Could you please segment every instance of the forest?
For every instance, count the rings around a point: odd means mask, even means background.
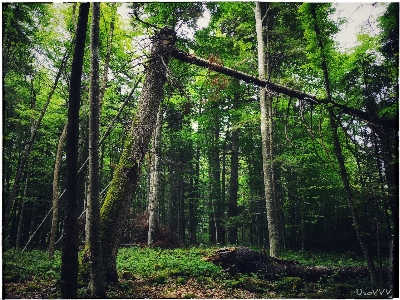
[[[383,7],[384,11],[376,20],[377,32],[372,29],[372,18],[357,32],[357,44],[348,48],[341,48],[336,37],[350,19],[333,17],[338,3],[255,2],[35,3],[2,3],[2,194],[3,298],[383,298],[398,297],[398,235],[398,195],[399,3],[360,3],[359,6]]]

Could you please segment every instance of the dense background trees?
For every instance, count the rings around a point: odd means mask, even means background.
[[[358,36],[358,45],[341,52],[333,37],[342,24],[332,19],[334,6],[327,4],[211,2],[205,3],[147,3],[132,5],[130,23],[120,16],[121,4],[100,3],[98,60],[100,68],[98,76],[100,109],[99,180],[103,247],[116,238],[102,254],[111,259],[105,264],[112,267],[119,244],[148,243],[157,246],[173,246],[179,240],[182,245],[205,243],[254,245],[269,248],[272,235],[280,245],[271,254],[279,256],[279,250],[290,249],[308,251],[349,251],[365,255],[370,264],[388,257],[391,245],[397,242],[398,192],[398,3],[390,3],[379,20],[381,32],[373,36],[366,27]],[[72,81],[78,85],[73,90],[80,93],[79,127],[72,129],[79,136],[75,158],[80,169],[72,180],[78,180],[73,200],[80,244],[85,240],[86,209],[90,204],[89,169],[87,165],[90,149],[90,94],[91,88],[90,41],[86,39],[81,83],[72,79],[73,54],[80,4],[33,4],[11,3],[3,5],[3,243],[7,247],[47,248],[51,242],[50,252],[66,243],[67,223],[56,215],[50,220],[51,210],[63,217],[69,210],[69,195],[63,192],[68,185],[71,155],[62,153]],[[317,96],[323,105],[266,90],[268,131],[260,132],[260,88],[246,82],[174,59],[168,63],[168,55],[151,57],[150,46],[157,40],[148,38],[166,25],[177,32],[176,46],[190,56],[204,58],[209,62],[241,71],[255,77],[261,76],[258,62],[265,67],[265,79],[289,88]],[[131,186],[118,186],[117,177],[127,175],[123,162],[131,169],[133,163],[122,156],[133,142],[140,143],[143,154],[131,153],[137,163]],[[142,83],[143,76],[155,61],[166,71],[165,85],[157,85],[148,78]],[[277,226],[271,236],[271,209],[266,209],[266,194],[275,208],[274,218]],[[209,11],[210,19],[206,27],[199,28],[196,21]],[[119,210],[111,211],[113,199],[123,201],[125,216]],[[149,132],[135,130],[148,121],[151,114]],[[361,119],[347,108],[363,112],[367,118]],[[52,205],[59,195],[60,207]],[[263,42],[265,50],[256,55]],[[157,101],[143,106],[149,98]],[[271,186],[265,190],[266,177]],[[269,151],[263,159],[262,150]]]

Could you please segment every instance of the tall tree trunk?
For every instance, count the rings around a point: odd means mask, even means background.
[[[222,215],[223,205],[221,202],[221,170],[219,137],[220,133],[220,123],[219,118],[215,113],[212,126],[213,136],[212,138],[213,142],[209,151],[210,180],[210,210],[210,243],[222,243],[224,239],[224,233],[222,227]]]
[[[150,185],[148,201],[149,220],[148,241],[148,246],[152,245],[155,241],[155,233],[158,226],[158,218],[159,214],[158,211],[160,195],[160,186],[161,158],[161,141],[163,112],[160,107],[157,117],[157,125],[155,130],[153,139],[152,144],[153,153],[152,158],[150,176]]]
[[[262,150],[265,193],[268,225],[270,256],[279,258],[281,250],[281,241],[278,216],[274,192],[274,178],[273,157],[272,130],[272,98],[267,95],[265,88],[260,88],[260,101],[261,123]],[[261,6],[260,2],[255,2],[255,14],[258,50],[258,64],[259,80],[265,80],[266,75],[265,58],[265,45],[263,35],[263,18],[261,14]]]
[[[107,86],[108,78],[108,72],[109,68],[112,49],[112,45],[114,34],[115,19],[117,11],[117,7],[116,3],[112,3],[113,9],[113,13],[111,18],[109,35],[109,39],[107,40],[108,46],[103,73],[101,86],[99,92],[99,115],[101,119],[102,111],[102,105],[106,87]]]
[[[238,198],[238,181],[239,159],[239,128],[234,128],[237,124],[237,118],[232,119],[232,126],[233,128],[231,134],[231,150],[230,173],[229,189],[228,212],[228,217],[231,221],[231,219],[237,217],[238,213],[238,208],[237,204]],[[237,244],[237,237],[238,229],[235,221],[228,229],[228,244]],[[239,93],[235,93],[233,101],[233,109],[235,109],[237,105],[239,98]]]
[[[26,169],[26,177],[24,191],[23,195],[21,208],[19,218],[17,234],[16,243],[16,249],[20,248],[21,242],[22,231],[24,215],[25,205],[27,197],[29,180],[30,178],[30,165],[29,160],[25,163],[27,164]],[[33,82],[33,78],[31,81],[31,93],[33,94],[31,108],[33,110],[35,110],[36,106],[36,93],[34,89]],[[31,135],[35,130],[35,122],[33,118],[31,120]]]
[[[55,249],[56,238],[58,230],[59,210],[59,177],[62,159],[63,149],[63,145],[66,137],[67,129],[67,123],[66,123],[61,134],[59,139],[57,151],[55,161],[53,180],[53,212],[51,230],[49,246],[49,258],[53,260]]]
[[[223,226],[225,211],[226,211],[226,155],[227,147],[226,140],[224,140],[222,144],[222,159],[221,180],[221,193],[220,206],[221,226],[221,236],[220,243],[225,245],[226,241],[226,226]]]
[[[16,242],[16,246],[17,250],[21,246],[22,232],[24,217],[25,206],[27,197],[28,187],[30,176],[30,165],[27,166],[27,171],[25,183],[23,198],[20,212],[18,226]]]
[[[338,126],[336,122],[334,113],[333,113],[332,109],[328,109],[330,118],[330,122],[334,144],[335,153],[338,161],[341,178],[343,183],[344,187],[349,208],[352,216],[354,228],[365,258],[367,262],[367,267],[370,274],[372,284],[376,284],[377,280],[376,271],[373,260],[372,256],[366,243],[363,237],[367,234],[360,229],[360,225],[354,205],[354,197],[351,189],[347,171],[345,165],[341,147],[339,137],[337,131]]]
[[[184,167],[185,161],[184,163],[185,158],[183,153],[182,155],[182,149],[179,150],[181,160],[179,163],[178,172],[178,188],[177,195],[179,203],[178,204],[178,234],[179,238],[182,243],[185,243],[185,221],[186,223],[185,216],[185,187],[183,173],[184,175]]]
[[[149,143],[156,124],[156,118],[160,103],[163,98],[163,89],[166,78],[166,66],[168,62],[170,53],[170,48],[174,43],[176,38],[174,32],[168,28],[163,28],[153,38],[153,45],[151,51],[151,58],[146,73],[146,77],[139,102],[139,107],[131,125],[131,129],[122,154],[114,175],[105,200],[101,209],[101,237],[103,262],[107,281],[112,282],[118,282],[118,277],[116,266],[116,260],[121,229],[126,220],[126,216],[136,188],[139,177],[142,164],[144,157],[148,150]]]
[[[335,115],[331,107],[328,110],[334,145],[335,154],[338,162],[340,173],[350,211],[352,216],[354,228],[367,263],[367,267],[370,274],[372,284],[376,285],[377,279],[376,272],[372,256],[364,239],[365,233],[361,232],[361,229],[354,205],[354,197],[351,188],[348,174],[345,165],[340,141],[337,130],[338,130],[338,126]],[[324,53],[325,48],[322,39],[317,17],[316,8],[318,4],[310,3],[310,10],[313,20],[317,40],[321,53],[321,66],[324,76],[325,90],[329,101],[332,100],[331,90],[329,76],[329,72],[327,64],[327,59]]]
[[[100,106],[99,75],[99,34],[100,12],[100,2],[92,2],[92,18],[90,42],[91,46],[90,100],[89,133],[89,192],[87,212],[88,216],[87,222],[87,227],[89,231],[89,244],[90,280],[89,286],[92,298],[105,298],[105,293],[103,283],[103,275],[101,251],[100,226],[100,183],[99,160]]]
[[[197,204],[200,198],[199,193],[199,178],[200,166],[199,161],[200,157],[199,148],[200,147],[196,146],[194,157],[195,164],[193,172],[194,172],[193,176],[190,176],[191,196],[189,202],[189,243],[192,244],[196,243],[197,223]]]
[[[176,183],[177,172],[176,163],[172,160],[171,159],[168,170],[169,182],[169,193],[168,197],[167,216],[167,221],[170,231],[177,233],[177,224],[176,219],[177,215],[176,202],[176,195],[178,191],[177,188],[177,181]]]
[[[77,298],[78,259],[78,238],[77,215],[78,167],[78,153],[79,131],[79,113],[81,97],[80,93],[84,51],[86,38],[86,33],[90,3],[81,3],[79,9],[79,16],[75,42],[75,46],[71,74],[69,89],[68,123],[67,127],[66,146],[66,163],[67,167],[66,174],[67,183],[64,224],[64,235],[62,253],[61,280],[61,298]]]

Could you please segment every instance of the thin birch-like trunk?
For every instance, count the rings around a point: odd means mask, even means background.
[[[59,217],[59,178],[62,158],[63,150],[63,145],[66,137],[67,129],[67,123],[66,123],[61,134],[59,139],[55,162],[53,180],[53,212],[51,230],[49,246],[49,259],[53,259],[54,256],[56,239]]]

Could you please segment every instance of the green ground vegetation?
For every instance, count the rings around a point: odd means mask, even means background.
[[[371,289],[368,279],[361,279],[345,283],[337,283],[334,278],[323,278],[318,282],[306,282],[297,277],[285,277],[276,281],[267,281],[254,274],[242,274],[228,275],[221,268],[201,259],[213,252],[217,247],[205,247],[179,248],[171,250],[166,249],[142,247],[120,248],[117,261],[118,274],[120,279],[118,285],[107,286],[107,298],[114,298],[254,298],[279,298],[283,297],[304,298],[351,298],[374,297],[374,295],[362,295],[368,293]],[[60,298],[60,277],[61,257],[60,252],[56,252],[53,260],[49,260],[46,252],[37,250],[24,252],[13,250],[3,251],[3,279],[5,292],[21,298]],[[282,258],[299,261],[303,265],[312,266],[316,265],[333,267],[348,266],[364,266],[363,259],[352,253],[334,254],[285,251]],[[79,290],[79,297],[86,298],[89,294],[86,286],[81,284]],[[381,293],[376,293],[375,297],[382,298]]]

